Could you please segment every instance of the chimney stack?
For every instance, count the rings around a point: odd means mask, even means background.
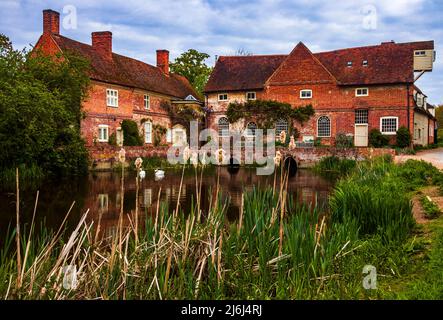
[[[98,53],[106,58],[111,60],[112,58],[112,33],[109,31],[105,31],[101,32],[93,32],[92,35],[92,45],[93,49],[97,51]]]
[[[169,75],[169,51],[167,50],[157,50],[157,67],[159,67],[161,69],[164,74]]]
[[[43,11],[43,33],[46,33],[59,34],[60,15],[58,12],[48,9]]]

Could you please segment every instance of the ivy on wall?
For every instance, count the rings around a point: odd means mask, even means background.
[[[124,146],[142,146],[143,144],[143,140],[139,133],[138,127],[136,122],[134,121],[126,119],[122,121],[121,126],[123,133],[124,139],[123,137]]]
[[[226,115],[230,123],[234,123],[242,119],[253,119],[257,126],[264,129],[274,128],[276,122],[281,119],[285,119],[290,123],[293,121],[298,121],[303,124],[305,122],[316,113],[311,105],[301,106],[294,109],[289,103],[285,103],[272,100],[253,100],[242,103],[236,102],[231,102],[228,106]]]
[[[166,133],[167,132],[167,128],[163,127],[163,126],[158,124],[154,124],[153,127],[153,142],[154,146],[158,146],[161,145],[162,138]]]

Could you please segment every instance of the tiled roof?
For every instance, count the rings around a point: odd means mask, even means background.
[[[93,49],[91,45],[86,44],[55,34],[50,35],[55,41],[62,51],[71,51],[81,55],[90,61],[91,66],[90,77],[95,80],[131,87],[147,90],[183,99],[189,95],[198,96],[185,77],[170,73],[168,77],[159,68],[145,63],[141,61],[127,57],[114,53],[112,55],[112,61],[103,57]]]
[[[286,55],[254,55],[252,56],[220,56],[210,77],[205,88],[206,92],[225,90],[227,91],[257,89],[263,88],[264,83],[273,73],[286,57]]]
[[[396,44],[390,42],[379,45],[339,50],[321,53],[317,53],[316,56],[330,71],[338,79],[339,84],[346,85],[377,84],[412,83],[414,79],[413,66],[414,50],[419,50],[434,49],[434,41],[428,41],[426,42],[417,42]],[[363,60],[368,61],[368,66],[363,66]],[[347,62],[352,62],[352,67],[347,66]]]
[[[389,42],[379,45],[345,49],[313,54],[336,80],[338,85],[360,85],[406,83],[412,83],[414,79],[413,68],[413,50],[425,50],[434,48],[434,41],[422,41],[424,42],[396,43]],[[263,88],[265,83],[274,72],[286,59],[289,55],[271,55],[267,56],[222,56],[218,60],[204,92],[256,89]],[[367,66],[363,66],[363,61],[367,61]],[[352,62],[352,67],[348,67],[348,62]],[[290,65],[289,61],[284,64]]]

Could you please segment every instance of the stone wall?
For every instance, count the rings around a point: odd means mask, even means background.
[[[118,147],[109,145],[98,145],[96,146],[92,146],[88,148],[91,162],[90,168],[96,170],[106,170],[111,169],[118,164],[118,153],[122,147]],[[161,146],[157,147],[149,146],[125,146],[124,149],[126,153],[126,166],[129,166],[130,162],[135,160],[138,157],[146,158],[155,157],[159,157],[166,158],[169,146]]]
[[[295,158],[299,167],[310,167],[320,160],[325,157],[332,156],[336,156],[342,158],[352,159],[357,160],[363,160],[368,159],[379,156],[386,155],[391,155],[393,158],[395,155],[395,149],[358,148],[341,149],[333,147],[318,147],[316,148],[297,148],[290,150],[283,148],[277,148],[282,154],[284,158],[291,156]]]
[[[279,147],[275,149],[281,152],[284,158],[290,156],[296,159],[298,166],[302,168],[310,167],[325,157],[332,156],[343,158],[358,160],[362,160],[384,155],[388,155],[395,156],[395,149],[357,148],[340,149],[333,147],[297,148],[291,150]],[[98,146],[90,147],[89,151],[91,159],[91,169],[98,170],[108,170],[118,165],[118,153],[121,147],[99,145]],[[126,167],[138,157],[146,158],[155,157],[167,158],[167,153],[169,146],[152,147],[148,146],[125,146],[126,156]],[[243,148],[241,162],[244,163],[244,150]],[[264,157],[266,154],[266,150],[264,150]]]

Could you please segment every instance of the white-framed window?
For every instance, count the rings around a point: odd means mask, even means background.
[[[331,135],[331,125],[330,118],[326,116],[322,116],[318,118],[317,123],[317,137],[330,137]]]
[[[355,124],[368,124],[368,110],[366,109],[359,109],[355,110]]]
[[[426,56],[426,51],[416,51],[414,52],[415,56]]]
[[[218,133],[219,137],[228,137],[229,135],[229,122],[227,118],[225,117],[221,117],[218,121]]]
[[[355,89],[355,96],[357,97],[368,96],[369,94],[369,89],[367,88],[359,88]]]
[[[256,92],[247,92],[246,95],[246,100],[256,100]]]
[[[144,96],[144,108],[147,110],[151,109],[150,108],[150,96],[146,94]]]
[[[382,134],[389,135],[395,135],[398,130],[398,117],[390,116],[392,117],[381,117],[380,120],[380,130]]]
[[[106,90],[107,106],[112,107],[118,107],[118,91],[113,89],[108,89]]]
[[[286,134],[288,134],[288,124],[287,120],[283,119],[279,119],[276,123],[275,128],[275,134],[277,139],[280,135],[282,131],[285,131]]]
[[[218,101],[228,101],[228,94],[226,93],[221,93],[223,94],[219,94],[218,97]]]
[[[308,89],[305,89],[300,91],[300,98],[303,99],[311,99],[312,97],[312,90]]]
[[[255,137],[256,133],[257,126],[255,122],[249,122],[246,127],[246,136],[253,137]]]
[[[144,124],[144,129],[145,143],[152,143],[152,123],[150,121],[146,121]]]
[[[172,143],[172,130],[169,128],[168,127],[166,134],[166,142],[168,143]]]
[[[109,208],[109,195],[107,194],[98,194],[98,202],[99,210],[107,212]]]
[[[362,65],[365,67],[369,66],[368,65],[368,60],[363,60]]]
[[[109,126],[107,125],[99,125],[98,128],[98,141],[101,142],[108,142],[109,138]]]

